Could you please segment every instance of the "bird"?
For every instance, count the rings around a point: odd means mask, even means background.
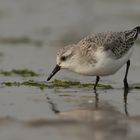
[[[67,69],[76,73],[89,76],[96,76],[96,80],[94,85],[94,89],[96,92],[96,88],[100,79],[100,77],[105,76],[112,75],[116,73],[124,64],[126,64],[126,68],[125,75],[123,81],[125,90],[129,90],[129,86],[127,80],[128,73],[130,65],[130,58],[133,52],[134,44],[134,43],[138,37],[138,35],[140,32],[140,26],[138,26],[130,30],[115,32],[110,31],[108,32],[95,33],[87,36],[81,40],[76,44],[67,45],[60,49],[57,53],[56,61],[57,63],[54,69],[51,73],[47,79],[48,82],[59,70],[63,69]]]

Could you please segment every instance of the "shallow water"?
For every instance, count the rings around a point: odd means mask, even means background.
[[[36,87],[22,86],[13,86],[9,87],[0,85],[0,139],[9,140],[14,139],[26,140],[24,139],[36,140],[40,139],[61,140],[65,139],[76,140],[94,139],[101,140],[135,140],[140,139],[140,93],[140,89],[132,89],[128,95],[127,105],[124,103],[123,90],[123,78],[125,71],[125,65],[117,74],[107,77],[102,77],[100,83],[112,85],[113,89],[98,89],[98,100],[96,97],[91,88],[57,88],[51,89],[45,88],[43,91]],[[45,81],[48,75],[55,66],[55,59],[57,50],[63,45],[66,44],[73,43],[83,36],[90,33],[98,31],[117,30],[132,28],[140,23],[139,10],[140,2],[136,0],[127,2],[125,1],[115,1],[113,2],[109,0],[104,1],[88,0],[87,3],[84,1],[75,0],[69,1],[60,0],[52,2],[51,0],[27,0],[23,1],[17,0],[0,0],[0,68],[3,70],[22,69],[27,68],[42,74],[38,77],[34,77],[6,76],[1,75],[0,78],[1,83],[7,81],[11,82],[15,81],[19,82],[29,80]],[[131,62],[131,66],[129,72],[128,79],[130,86],[139,85],[140,87],[140,80],[139,76],[140,72],[140,45],[136,43]],[[68,80],[79,81],[82,83],[90,83],[95,82],[95,77],[90,77],[78,75],[68,71],[62,70],[53,78]],[[29,39],[25,41],[25,37]],[[40,43],[35,43],[39,41]]]

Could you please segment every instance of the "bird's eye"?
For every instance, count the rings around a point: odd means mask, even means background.
[[[64,57],[63,55],[61,58],[61,61],[65,61],[66,59],[65,55]]]

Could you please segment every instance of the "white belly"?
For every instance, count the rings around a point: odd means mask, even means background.
[[[106,52],[102,51],[98,51],[96,56],[97,58],[97,62],[94,66],[92,65],[88,65],[84,67],[82,67],[81,66],[81,69],[79,65],[79,70],[77,72],[84,75],[98,76],[102,76],[111,75],[118,71],[130,58],[130,55],[131,57],[133,50],[133,46],[124,56],[119,59],[117,59],[110,57],[109,56]]]

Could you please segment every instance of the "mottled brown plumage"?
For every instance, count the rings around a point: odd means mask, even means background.
[[[84,48],[88,48],[92,47],[95,51],[100,48],[103,49],[112,51],[112,52],[117,59],[121,57],[133,46],[134,42],[137,38],[138,34],[138,29],[136,28],[132,29],[134,30],[130,30],[122,32],[112,32],[98,33],[90,35],[81,40],[78,44],[79,46],[83,46]]]

